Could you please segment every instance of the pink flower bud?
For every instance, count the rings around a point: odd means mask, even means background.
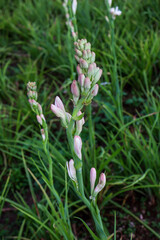
[[[46,121],[44,115],[42,114],[40,115],[41,119],[44,119],[42,120]]]
[[[72,36],[74,39],[77,35],[77,32],[76,34],[73,30],[72,32]]]
[[[91,195],[94,189],[96,178],[96,169],[95,168],[91,168],[90,173],[90,181]]]
[[[88,64],[85,60],[81,58],[79,61],[80,63],[80,67],[86,69],[88,68]]]
[[[78,74],[82,74],[82,68],[81,70],[79,63],[77,66],[77,72]]]
[[[78,81],[81,87],[85,86],[84,85],[85,75],[84,74],[80,74],[78,77]]]
[[[89,49],[85,50],[87,51],[87,58],[91,58],[92,55],[90,50]]]
[[[77,62],[80,62],[80,58],[76,55],[75,56],[75,60],[76,58]]]
[[[85,44],[85,50],[89,49],[90,51],[91,47],[91,44],[89,42]]]
[[[42,108],[40,104],[38,103],[37,107],[38,107],[39,114],[42,114]]]
[[[80,57],[82,56],[82,52],[80,51],[76,48],[75,49],[76,54],[79,58]]]
[[[76,121],[76,135],[79,135],[81,133],[82,129],[83,126],[85,122],[84,117],[81,119]],[[80,110],[77,115],[78,116],[80,116],[82,113]]]
[[[45,141],[45,134],[44,129],[41,129],[41,133],[43,141]]]
[[[88,77],[91,77],[94,73],[96,68],[96,64],[94,63],[93,63],[89,65],[88,72]]]
[[[82,150],[82,141],[80,137],[81,136],[75,136],[74,139],[74,150],[79,159],[82,159],[81,148]]]
[[[96,84],[99,80],[102,74],[102,69],[99,69],[96,73],[94,77],[93,85],[94,84]]]
[[[66,114],[68,124],[69,123],[72,117],[71,114],[70,115],[67,111]]]
[[[76,80],[73,80],[72,84],[71,85],[71,91],[74,97],[78,98],[80,94],[79,88]]]
[[[89,90],[91,86],[91,82],[89,78],[87,78],[89,77],[85,78],[84,85],[85,90],[88,91]]]
[[[72,158],[69,162],[66,162],[66,164],[68,172],[69,177],[74,181],[77,182],[76,171],[75,167],[74,166],[74,162]]]
[[[91,94],[93,97],[97,95],[98,93],[99,86],[100,85],[96,84],[93,89],[91,93]]]
[[[94,191],[93,195],[95,196],[105,187],[106,181],[106,177],[104,173],[100,173],[102,174],[100,175],[98,184],[94,190]]]
[[[37,120],[40,125],[42,125],[42,120],[40,116],[38,114],[37,116]]]
[[[91,58],[90,59],[91,63],[94,63],[95,59],[95,55],[96,56],[94,52],[91,53]]]
[[[62,118],[64,121],[65,119],[65,113],[62,111],[63,110],[59,108],[53,104],[51,104],[51,109],[53,113],[55,113],[56,116]]]
[[[32,108],[33,107],[34,107],[38,105],[38,104],[34,99],[30,99],[29,102]]]
[[[86,59],[88,58],[88,55],[86,50],[83,50],[83,58]]]
[[[55,106],[59,108],[65,113],[65,109],[62,101],[58,96],[56,96],[55,101]]]

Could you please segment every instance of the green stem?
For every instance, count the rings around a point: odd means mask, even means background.
[[[88,119],[89,133],[90,147],[91,149],[90,154],[90,158],[93,163],[95,168],[97,167],[95,153],[95,141],[94,128],[92,119],[91,115],[92,117],[92,108],[90,103],[87,107]]]

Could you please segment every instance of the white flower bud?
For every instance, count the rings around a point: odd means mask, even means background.
[[[42,125],[42,120],[40,116],[39,115],[35,116],[37,117],[37,120],[40,125]]]
[[[81,70],[79,63],[77,66],[77,72],[78,74],[82,74],[82,68]]]
[[[80,67],[86,69],[88,68],[88,64],[85,60],[81,58],[79,61],[80,63]]]
[[[76,123],[76,135],[80,135],[80,134],[82,130],[82,128],[85,122],[84,117],[80,120],[77,120]],[[80,110],[77,115],[78,116],[80,116],[82,113]]]
[[[87,92],[89,90],[91,86],[91,82],[89,78],[87,78],[89,77],[85,78],[84,84],[84,88]]]
[[[65,112],[65,110],[62,100],[57,96],[56,95],[55,102],[55,106],[59,108],[64,112]]]
[[[74,150],[79,159],[82,159],[81,148],[82,150],[82,141],[80,137],[81,136],[75,136],[74,139]]]
[[[65,114],[62,110],[62,109],[59,108],[53,104],[51,104],[51,109],[53,113],[55,113],[56,116],[63,119],[64,121],[65,119]]]
[[[99,192],[105,187],[106,181],[106,177],[104,173],[100,173],[102,174],[100,175],[98,184],[94,190],[93,195],[95,198]]]
[[[96,73],[94,77],[93,85],[94,84],[96,84],[99,80],[102,74],[102,70],[100,68]]]
[[[96,178],[96,169],[95,168],[91,168],[90,173],[90,181],[91,195],[92,195],[94,189]]]
[[[45,134],[44,129],[41,129],[41,133],[43,141],[45,141]]]
[[[69,177],[74,181],[77,182],[76,171],[75,167],[74,166],[74,162],[72,158],[69,162],[66,162],[66,164],[68,172]]]
[[[71,91],[74,96],[74,97],[79,98],[80,93],[78,85],[76,80],[73,80],[72,84],[71,85]]]
[[[77,6],[77,0],[73,0],[72,5],[72,9],[74,16],[76,14]]]
[[[98,93],[99,86],[100,85],[96,84],[93,89],[91,93],[91,94],[93,97],[97,95]]]

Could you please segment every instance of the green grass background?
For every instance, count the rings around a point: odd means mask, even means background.
[[[100,85],[100,91],[92,105],[92,111],[95,141],[95,150],[91,149],[93,145],[88,135],[88,118],[86,113],[84,129],[82,134],[84,163],[84,180],[86,184],[86,191],[89,196],[89,169],[93,166],[97,167],[98,175],[103,169],[107,176],[107,187],[104,192],[102,206],[106,205],[110,199],[124,191],[136,189],[140,192],[145,191],[146,197],[153,196],[159,197],[160,167],[160,121],[159,117],[160,105],[160,18],[159,10],[160,6],[159,0],[134,0],[121,0],[113,1],[114,6],[118,5],[123,14],[115,20],[115,33],[118,75],[123,99],[123,122],[118,118],[111,89],[111,84],[113,72],[113,58],[110,48],[109,28],[105,19],[106,11],[104,1],[78,0],[77,19],[79,38],[85,38],[90,41],[95,52],[97,65],[103,69],[103,75],[100,81],[107,85]],[[28,0],[24,1],[16,0],[0,0],[0,7],[0,143],[0,163],[1,173],[0,177],[2,194],[15,199],[17,190],[23,195],[28,191],[28,182],[25,172],[22,158],[23,154],[29,167],[39,180],[44,185],[32,159],[41,167],[39,158],[41,158],[47,166],[47,160],[44,154],[38,125],[35,116],[32,112],[29,105],[26,92],[26,85],[28,81],[36,81],[38,88],[38,101],[42,104],[45,116],[48,123],[52,157],[54,161],[54,174],[56,187],[63,197],[65,164],[71,157],[64,129],[60,125],[59,121],[50,110],[50,104],[54,102],[55,96],[59,95],[66,104],[66,109],[71,112],[72,106],[71,102],[70,85],[73,79],[77,79],[76,64],[74,57],[74,50],[70,35],[65,24],[65,13],[60,0],[41,0],[35,1]],[[71,185],[69,202],[77,200]],[[10,180],[5,190],[6,179],[11,170]],[[35,189],[39,189],[37,185],[33,182]],[[33,231],[28,230],[28,234]]]

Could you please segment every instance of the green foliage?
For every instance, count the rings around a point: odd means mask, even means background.
[[[2,0],[0,4],[0,27],[1,35],[0,42],[1,64],[0,75],[0,153],[0,166],[2,170],[0,177],[1,185],[1,200],[0,214],[5,201],[21,212],[18,221],[17,232],[1,232],[2,237],[17,235],[17,239],[29,238],[34,239],[44,238],[48,234],[48,239],[60,239],[59,233],[63,232],[66,238],[70,236],[71,232],[57,214],[57,206],[53,209],[54,215],[49,214],[54,205],[50,204],[50,197],[47,193],[48,189],[47,174],[48,160],[44,153],[38,126],[34,115],[30,109],[26,94],[26,85],[28,81],[37,81],[39,100],[42,104],[49,129],[50,147],[53,164],[53,171],[55,182],[55,187],[63,200],[65,198],[65,217],[77,215],[81,211],[85,212],[85,206],[80,202],[76,202],[77,198],[72,190],[73,186],[69,181],[67,186],[65,164],[71,157],[64,131],[60,126],[59,122],[50,111],[50,105],[57,94],[66,104],[68,112],[72,107],[69,103],[70,97],[70,83],[76,76],[73,44],[65,24],[65,14],[60,0],[48,1],[42,0],[38,1]],[[100,92],[92,106],[92,119],[89,114],[85,116],[84,130],[82,137],[84,141],[83,148],[83,153],[85,164],[84,180],[85,184],[85,191],[89,197],[89,171],[92,166],[96,167],[99,173],[104,170],[107,175],[107,186],[103,193],[102,207],[114,197],[129,190],[145,191],[146,196],[156,196],[159,200],[160,164],[160,97],[159,93],[160,63],[160,36],[158,30],[160,26],[160,17],[159,12],[160,4],[158,0],[153,1],[149,0],[143,1],[135,0],[113,2],[122,10],[122,15],[115,20],[115,35],[118,75],[123,103],[122,120],[118,116],[111,84],[114,75],[113,56],[110,47],[109,27],[105,19],[106,13],[106,8],[103,1],[95,1],[83,0],[78,2],[77,18],[79,37],[85,38],[92,43],[98,60],[98,64],[103,68],[103,77],[101,81],[107,85],[100,85]],[[25,198],[28,191],[32,199],[30,204]],[[54,220],[55,228],[51,230],[50,225]],[[31,176],[28,172],[27,166],[30,170]],[[67,194],[70,187],[70,194]],[[87,109],[88,114],[91,109]],[[39,219],[37,208],[40,215]],[[14,192],[18,190],[19,194]]]

